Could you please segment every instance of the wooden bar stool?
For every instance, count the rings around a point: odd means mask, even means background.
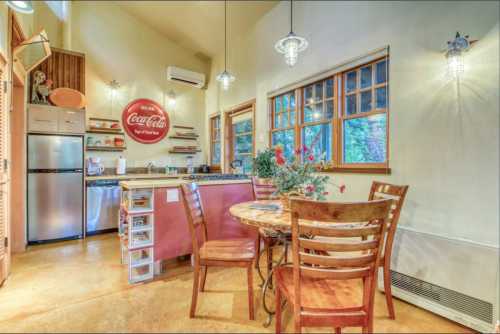
[[[389,216],[385,246],[382,252],[382,256],[380,262],[380,266],[383,267],[383,272],[384,290],[389,316],[390,319],[395,319],[395,314],[392,296],[390,267],[394,238],[401,211],[409,186],[405,185],[403,186],[374,181],[370,189],[369,200],[390,199],[393,201]]]
[[[392,200],[383,199],[374,201],[355,203],[343,203],[321,202],[306,200],[291,200],[292,250],[293,265],[278,267],[275,274],[276,284],[276,334],[281,332],[282,295],[293,308],[294,331],[300,333],[304,326],[324,327],[326,326],[335,328],[336,333],[340,333],[342,327],[362,327],[362,333],[373,333],[373,314],[377,272],[383,244],[387,220]],[[335,251],[335,256],[329,253]],[[367,239],[362,241],[361,236]]]
[[[194,259],[194,274],[192,298],[190,312],[190,316],[192,319],[195,315],[197,301],[198,291],[203,293],[207,274],[208,266],[233,267],[247,268],[249,316],[250,320],[254,320],[253,272],[253,262],[255,259],[255,240],[246,238],[236,239],[214,240],[207,240],[207,228],[198,187],[195,183],[181,185],[182,189],[184,205],[191,235]],[[201,272],[201,282],[200,279],[200,270]],[[201,240],[198,239],[201,234]]]

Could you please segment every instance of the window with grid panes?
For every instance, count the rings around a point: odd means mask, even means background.
[[[273,115],[271,135],[271,142],[272,146],[280,145],[283,147],[285,158],[290,159],[294,156],[295,144],[295,126],[297,121],[295,92],[293,91],[275,97],[273,100]]]
[[[285,149],[287,157],[293,156],[295,149],[305,146],[313,150],[315,161],[324,160],[334,168],[388,168],[388,56],[380,59],[346,71],[338,73],[314,83],[296,89],[292,91],[272,98],[271,145],[281,144]],[[293,108],[294,115],[298,112],[296,123],[291,123],[289,119],[291,111],[289,102],[292,96],[298,96],[297,109]],[[302,158],[308,158],[308,153]]]
[[[341,116],[342,151],[342,163],[347,165],[352,164],[387,164],[387,130],[388,90],[388,58],[383,59],[343,73],[343,91],[344,107]]]
[[[219,114],[218,116],[214,116],[210,118],[211,124],[211,151],[210,149],[211,155],[211,166],[220,166],[221,160],[221,118]]]
[[[333,138],[333,124],[335,105],[334,82],[334,77],[307,86],[302,89],[303,99],[303,104],[302,121],[300,126],[301,140],[302,146],[306,147],[311,151],[303,153],[303,159],[307,159],[312,154],[315,162],[332,160]]]

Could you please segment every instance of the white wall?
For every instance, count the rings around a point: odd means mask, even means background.
[[[131,101],[138,98],[149,98],[163,105],[169,115],[171,124],[194,126],[199,132],[203,139],[205,135],[205,91],[166,81],[166,69],[169,64],[208,74],[210,64],[194,56],[192,52],[178,46],[157,32],[128,14],[115,4],[83,1],[72,2],[71,11],[71,42],[72,50],[86,53],[86,96],[88,101],[87,116],[120,119],[123,108]],[[185,157],[180,155],[171,155],[167,153],[171,146],[193,144],[179,141],[175,142],[167,138],[155,144],[147,145],[136,142],[127,136],[126,141],[127,149],[123,154],[130,167],[143,167],[151,160],[159,167],[165,164],[181,166],[185,165]],[[105,152],[88,155],[102,157],[106,166],[113,167],[115,159],[121,154]],[[177,105],[173,111],[168,108],[165,94],[172,88],[177,94]],[[111,102],[111,92],[107,84],[113,79],[117,80],[122,85]],[[196,164],[205,162],[205,151],[196,155]],[[205,149],[204,140],[199,143]],[[63,34],[58,34],[59,40]]]
[[[296,1],[294,9],[294,31],[308,39],[310,46],[300,57],[297,65],[291,69],[286,66],[283,58],[274,51],[274,43],[288,33],[289,2],[282,2],[262,18],[248,36],[230,44],[232,56],[228,67],[237,77],[229,93],[221,93],[214,80],[207,91],[207,110],[222,110],[252,98],[257,97],[257,148],[266,147],[268,138],[267,93],[385,45],[390,45],[390,159],[391,175],[331,174],[333,181],[347,184],[348,191],[345,195],[331,194],[331,200],[361,200],[367,197],[372,179],[411,185],[400,222],[402,226],[426,232],[498,246],[499,193],[499,2],[302,2]],[[445,77],[446,60],[442,52],[457,30],[479,40],[465,56],[466,71],[458,86]],[[212,71],[215,75],[223,68],[222,54],[214,62]]]

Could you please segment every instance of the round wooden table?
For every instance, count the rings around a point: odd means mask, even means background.
[[[275,267],[286,263],[286,249],[289,245],[291,225],[290,211],[283,211],[280,200],[262,200],[236,204],[230,207],[230,214],[244,224],[255,227],[260,228],[270,229],[276,232],[277,244],[272,247],[283,246],[283,251],[277,262],[274,262],[273,268],[268,274],[264,281],[262,288],[262,300],[264,311],[268,314],[268,318],[264,324],[265,328],[269,326],[272,320],[272,316],[275,312],[271,309],[270,305],[274,300],[274,293],[272,283],[272,277]],[[267,210],[263,208],[256,208],[255,205],[273,205],[278,209],[274,210]],[[258,262],[264,250],[256,257]]]
[[[260,228],[266,228],[278,231],[287,232],[291,231],[291,225],[290,212],[282,210],[281,202],[278,200],[261,200],[259,201],[244,202],[242,203],[236,204],[230,207],[230,214],[244,224]],[[280,208],[275,211],[261,209],[252,207],[252,206],[261,204],[268,205],[275,205]]]

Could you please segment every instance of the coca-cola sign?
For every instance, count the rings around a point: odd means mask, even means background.
[[[148,99],[138,99],[129,103],[125,108],[122,114],[122,124],[127,134],[133,139],[141,143],[148,144],[156,143],[164,138],[167,134],[170,126],[168,116],[164,109],[157,103]]]

